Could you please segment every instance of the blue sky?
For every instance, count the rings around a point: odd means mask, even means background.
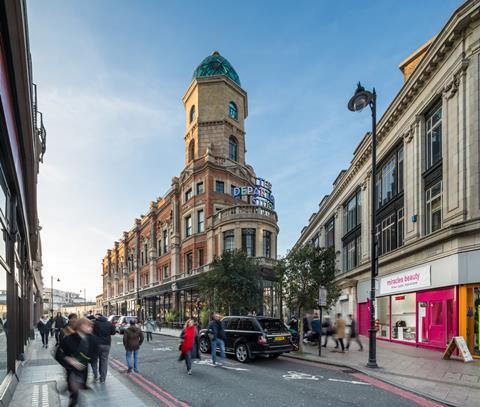
[[[219,50],[234,66],[249,97],[249,116],[246,122],[247,159],[259,175],[272,181],[279,218],[279,255],[284,254],[294,243],[323,196],[330,192],[333,181],[341,169],[348,167],[354,149],[369,127],[369,115],[350,113],[345,106],[359,79],[367,87],[376,86],[380,115],[401,87],[403,79],[397,65],[409,54],[437,33],[461,2],[457,0],[389,1],[246,1],[242,2],[186,1],[50,1],[28,0],[27,4],[34,78],[39,88],[39,105],[44,114],[48,135],[45,162],[41,169],[39,187],[39,215],[42,226],[45,283],[49,284],[51,274],[61,279],[58,288],[75,291],[86,288],[89,299],[101,292],[101,259],[122,232],[132,227],[134,218],[147,211],[150,200],[164,194],[183,167],[184,114],[181,98],[189,85],[194,68],[214,50]]]

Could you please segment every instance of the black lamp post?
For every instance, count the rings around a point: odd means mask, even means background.
[[[369,340],[369,355],[367,367],[374,368],[378,367],[376,359],[376,340],[375,317],[375,278],[377,274],[376,239],[376,147],[376,93],[374,88],[372,92],[365,90],[359,81],[355,93],[348,103],[348,110],[355,112],[363,110],[366,106],[370,106],[372,118],[372,131],[371,135],[372,149],[372,167],[371,190],[371,198],[372,202],[371,209],[371,281],[370,304],[370,317]]]

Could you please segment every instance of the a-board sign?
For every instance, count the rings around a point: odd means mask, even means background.
[[[473,358],[466,343],[464,338],[461,336],[457,336],[452,338],[445,351],[442,359],[449,359],[456,347],[458,349],[460,357],[462,358],[464,362],[472,362]]]

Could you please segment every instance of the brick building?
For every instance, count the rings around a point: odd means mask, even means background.
[[[163,197],[151,202],[148,213],[135,220],[133,228],[125,232],[107,253],[102,262],[104,313],[135,314],[165,317],[167,311],[174,311],[180,321],[188,317],[198,315],[200,303],[195,281],[199,273],[207,272],[214,257],[226,250],[242,249],[250,256],[256,258],[264,280],[264,300],[258,311],[271,315],[278,313],[278,294],[275,289],[272,267],[276,259],[278,226],[270,182],[256,176],[253,168],[246,163],[244,122],[248,115],[247,94],[242,88],[237,74],[229,62],[215,51],[201,62],[195,71],[191,82],[182,100],[185,108],[185,167],[178,177],[172,177],[171,187]]]

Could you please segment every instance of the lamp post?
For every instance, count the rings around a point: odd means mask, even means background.
[[[371,197],[372,202],[371,207],[371,281],[370,304],[370,317],[369,340],[369,355],[367,367],[374,368],[378,367],[376,359],[376,340],[375,317],[375,278],[377,274],[376,239],[376,147],[376,93],[374,88],[372,92],[365,90],[359,81],[356,91],[348,103],[348,109],[353,112],[357,112],[362,110],[367,106],[371,108],[372,124],[371,142],[372,154],[372,158]]]
[[[53,318],[54,308],[54,299],[53,286],[53,282],[54,278],[52,274],[51,279],[51,310],[52,316]],[[60,282],[60,280],[61,279],[57,278],[56,282]]]

